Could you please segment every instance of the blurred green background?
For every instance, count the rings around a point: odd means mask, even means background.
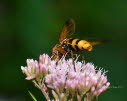
[[[94,63],[97,67],[103,67],[104,69],[110,71],[106,74],[108,75],[108,79],[111,83],[111,87],[98,98],[98,101],[127,101],[126,95],[127,87],[127,52],[127,0],[0,0],[0,79],[0,101],[32,101],[28,93],[28,89],[37,97],[38,101],[43,101],[44,97],[42,96],[40,91],[36,88],[34,86],[31,82],[24,80],[25,76],[21,73],[20,67],[26,65],[26,59],[29,58],[37,59],[40,54],[46,53],[50,54],[52,48],[57,42],[60,30],[65,20],[69,18],[75,19],[76,23],[76,33],[71,37],[84,39],[87,38],[100,38],[113,40],[110,43],[99,45],[94,48],[92,52],[87,52],[85,57],[85,61]]]

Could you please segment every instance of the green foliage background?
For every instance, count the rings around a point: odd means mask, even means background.
[[[37,59],[40,54],[46,53],[50,54],[52,48],[57,42],[59,33],[62,26],[65,20],[71,18],[75,19],[76,23],[76,33],[71,37],[84,39],[87,38],[101,38],[113,40],[111,42],[103,45],[96,46],[92,52],[87,52],[85,55],[85,60],[88,62],[93,62],[96,66],[101,67],[110,72],[107,73],[108,79],[111,83],[111,88],[109,89],[99,97],[98,101],[126,101],[127,81],[127,0],[1,0],[0,3],[0,79],[0,101],[4,101],[1,99],[6,99],[6,101],[32,101],[28,93],[29,89],[36,97],[40,101],[44,100],[44,96],[41,96],[41,92],[36,88],[34,86],[31,82],[24,80],[25,76],[21,73],[20,67],[21,65],[26,66],[26,59],[29,58]]]

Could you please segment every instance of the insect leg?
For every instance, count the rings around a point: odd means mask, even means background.
[[[85,56],[84,55],[84,51],[81,52],[82,58],[82,63],[86,62],[84,60]]]
[[[82,54],[82,61],[84,61],[84,54]]]
[[[74,59],[74,55],[72,49],[71,51],[71,55],[74,67],[74,71],[76,71]]]
[[[67,54],[66,53],[62,48],[57,48],[57,51],[63,55]]]
[[[83,62],[85,57],[84,56],[84,51],[81,52],[82,58],[82,60]]]

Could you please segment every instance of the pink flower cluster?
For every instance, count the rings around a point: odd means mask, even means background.
[[[25,78],[28,80],[32,80],[36,86],[40,89],[48,101],[50,101],[49,92],[52,92],[52,96],[53,95],[55,100],[62,101],[80,101],[83,99],[88,101],[92,101],[92,99],[96,96],[98,96],[108,88],[110,84],[111,83],[107,82],[107,78],[105,74],[106,73],[101,70],[96,70],[93,64],[89,63],[85,63],[85,61],[80,62],[71,58],[67,60],[65,60],[65,57],[64,57],[57,61],[52,60],[47,54],[40,55],[39,62],[35,60],[35,61],[32,59],[28,59],[27,62],[27,67],[21,67],[22,71],[26,74],[27,77]]]

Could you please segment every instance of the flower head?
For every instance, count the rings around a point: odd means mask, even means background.
[[[27,78],[26,76],[27,81],[32,79],[39,89],[41,89],[42,93],[46,96],[47,100],[50,100],[48,94],[50,93],[48,92],[52,92],[52,94],[56,100],[62,101],[75,100],[81,101],[82,98],[86,99],[90,101],[96,96],[98,96],[108,88],[110,84],[111,83],[107,82],[107,77],[103,71],[101,70],[96,70],[94,65],[91,63],[85,63],[85,61],[80,62],[71,58],[67,60],[64,58],[60,59],[62,60],[56,61],[52,60],[48,55],[44,54],[39,56],[39,62],[33,60],[28,59],[27,62],[27,67],[21,67],[22,71],[26,74]],[[47,90],[51,90],[51,91],[49,91]]]

